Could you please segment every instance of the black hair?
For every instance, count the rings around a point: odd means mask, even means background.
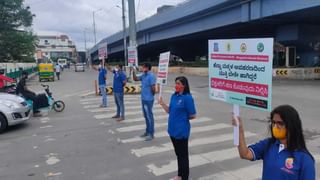
[[[123,67],[123,65],[122,64],[118,64],[119,68],[122,69]]]
[[[143,67],[147,67],[149,71],[150,71],[152,67],[150,63],[145,63],[144,62]]]
[[[26,71],[22,71],[22,77],[27,79],[28,77],[28,72]]]
[[[287,139],[287,149],[292,153],[297,150],[305,152],[310,155],[313,160],[313,157],[306,147],[306,145],[303,132],[302,123],[299,115],[296,109],[293,107],[289,105],[282,105],[277,107],[271,112],[270,117],[272,121],[275,114],[277,114],[281,117],[287,130],[286,141]],[[271,132],[272,139],[271,137],[271,139],[272,143],[276,141],[276,139]],[[272,124],[270,124],[270,129],[272,133]]]
[[[175,81],[175,82],[180,81],[184,87],[184,90],[183,94],[190,94],[190,87],[188,81],[188,79],[184,76],[180,76],[176,78]]]

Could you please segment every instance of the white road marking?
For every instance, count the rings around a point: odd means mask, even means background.
[[[111,118],[115,115],[113,114],[98,114],[100,115],[95,115],[94,118],[97,119],[106,119]],[[142,117],[142,111],[135,111],[133,112],[126,112],[126,116],[129,115],[141,115]],[[157,113],[161,113],[165,112],[161,109],[157,109],[153,110],[154,115],[155,114]]]
[[[189,144],[189,147],[212,144],[233,140],[233,133],[228,133],[230,134],[224,134],[216,136],[202,138],[192,139]],[[133,149],[130,151],[138,157],[140,157],[153,154],[160,153],[168,151],[173,150],[173,147],[171,143],[166,143],[159,146],[144,147],[144,148],[137,149]],[[247,138],[249,137],[256,136],[256,134],[250,132],[246,132],[246,136]]]
[[[53,165],[58,163],[61,161],[56,157],[57,155],[58,154],[51,153],[48,155],[45,156],[49,159],[46,160],[46,162],[48,165]]]
[[[48,117],[43,117],[39,119],[41,120],[39,121],[49,121],[51,119]]]
[[[233,148],[222,150],[214,151],[206,153],[191,155],[189,158],[190,164],[190,168],[196,167],[207,164],[212,163],[222,162],[223,161],[239,157],[238,151],[237,148],[233,147]],[[168,164],[158,167],[156,165],[152,164],[146,165],[149,169],[154,175],[159,176],[177,171],[177,160],[175,159],[176,160],[171,160]]]
[[[55,141],[55,139],[53,138],[49,138],[47,139],[43,142],[48,142]]]
[[[107,131],[112,134],[116,133],[112,130]]]
[[[80,102],[84,102],[95,101],[101,101],[102,99],[102,97],[95,97],[93,98],[89,98],[81,99]],[[124,96],[124,100],[136,100],[140,102],[140,97],[128,97]],[[111,99],[110,95],[107,99],[108,100],[112,100],[110,99],[114,100],[113,96]]]
[[[33,146],[33,149],[37,149],[38,147],[37,146]]]
[[[55,173],[50,172],[50,173],[47,174],[47,177],[52,177],[62,175],[62,173],[61,172]]]
[[[192,133],[206,132],[209,131],[217,130],[227,128],[233,127],[231,125],[223,123],[221,123],[219,124],[212,125],[200,127],[193,127],[191,130]],[[129,143],[142,141],[145,140],[137,136],[132,138],[121,140],[122,143]],[[163,131],[155,133],[155,137],[158,138],[163,137],[167,137],[168,135],[167,131]]]
[[[87,109],[97,108],[101,108],[100,105],[101,104],[96,104],[92,105],[85,105],[84,108]],[[132,102],[128,101],[123,103],[126,105],[127,104],[135,104],[135,102]],[[103,108],[107,108],[109,107],[105,107]],[[109,104],[109,102],[107,103]],[[107,105],[109,106],[111,105]]]
[[[49,122],[45,120],[41,120],[42,125],[43,124],[47,123]]]
[[[95,93],[95,91],[90,91],[92,90],[88,91],[90,92],[84,93],[78,96],[85,97],[90,95],[94,95]]]
[[[145,120],[145,118],[143,117],[139,118],[135,118],[125,119],[127,120],[120,122],[125,124],[127,123],[142,122],[146,121]],[[166,120],[168,117],[168,115],[155,115],[154,117],[155,121],[164,120]]]
[[[110,108],[102,108],[92,109],[88,109],[89,112],[97,113],[98,112],[106,112],[115,111],[116,109],[116,107],[112,107]],[[142,113],[142,109],[141,105],[135,105],[133,106],[125,106],[125,111],[130,110],[141,110]],[[160,108],[161,108],[160,105],[155,105],[153,108],[155,109]]]
[[[36,165],[33,167],[38,168],[40,167],[40,165]]]
[[[54,127],[51,125],[47,125],[49,126],[43,126],[39,128],[41,129],[50,128]]]
[[[130,132],[135,131],[142,130],[146,128],[145,124],[141,124],[143,125],[139,125],[124,127],[115,129],[119,132]],[[200,118],[196,120],[191,121],[192,123],[193,124],[205,122],[211,121],[211,119],[209,118],[202,117],[204,118]],[[164,123],[155,123],[155,128],[158,128],[167,126],[168,123],[166,122]]]
[[[199,180],[216,180],[214,179],[221,180],[252,180],[261,179],[262,175],[262,164],[260,163],[261,164],[257,164],[245,167],[242,168],[229,171],[223,171],[219,173],[211,175],[204,177],[199,178]]]
[[[86,94],[94,92],[91,90],[85,90],[87,91],[82,91],[69,94],[67,94],[61,97],[65,98],[75,96],[83,96],[80,94]]]

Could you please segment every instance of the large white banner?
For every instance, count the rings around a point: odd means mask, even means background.
[[[242,106],[263,110],[271,111],[272,87],[272,73],[273,51],[273,38],[264,38],[260,39],[237,39],[215,40],[209,40],[209,88],[210,98]]]

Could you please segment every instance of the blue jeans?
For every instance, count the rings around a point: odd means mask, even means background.
[[[145,119],[146,125],[146,133],[149,135],[153,136],[154,134],[154,120],[152,108],[153,108],[154,100],[150,101],[146,101],[142,100],[142,106],[143,114]]]
[[[107,98],[106,89],[106,85],[99,85],[100,90],[102,97],[102,104],[103,106],[107,106]]]
[[[114,97],[117,109],[117,113],[116,116],[119,116],[123,118],[125,117],[124,101],[124,94],[122,93],[114,93]]]

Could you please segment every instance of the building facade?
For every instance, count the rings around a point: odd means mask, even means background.
[[[54,36],[38,36],[38,41],[36,49],[36,59],[41,61],[42,60],[50,60],[55,62],[57,59],[62,58],[67,59],[70,61],[76,61],[77,59],[77,54],[76,47],[75,45],[67,35],[61,35],[57,36],[53,35]]]

